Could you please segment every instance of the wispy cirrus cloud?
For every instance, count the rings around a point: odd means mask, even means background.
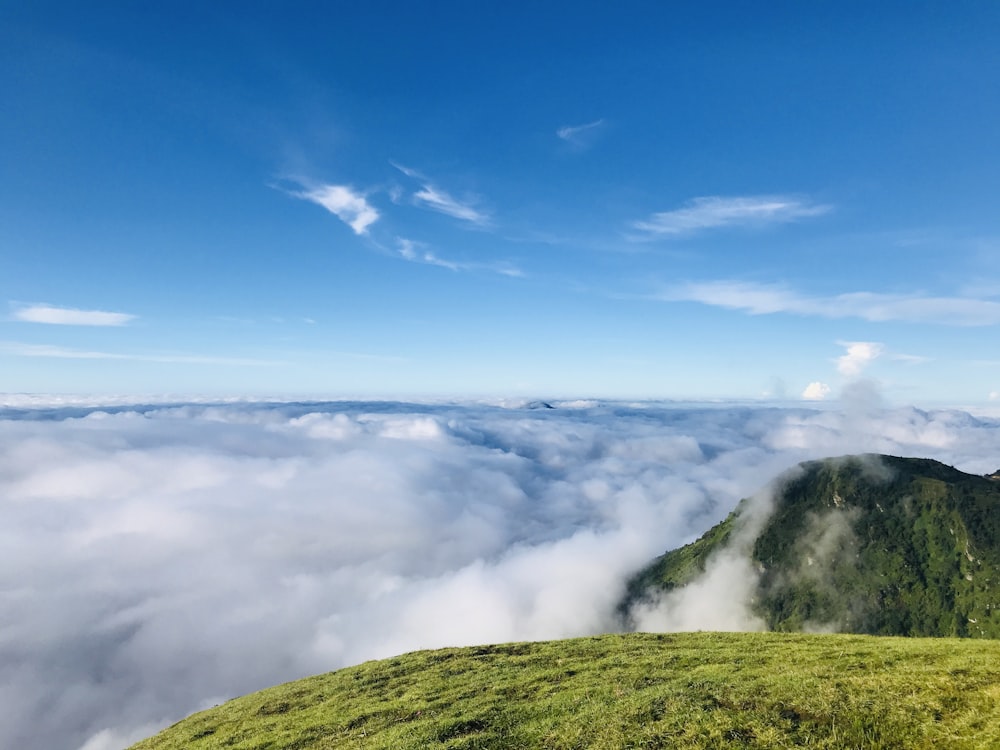
[[[492,218],[488,213],[476,207],[477,201],[469,199],[462,201],[455,198],[447,192],[436,185],[422,174],[416,170],[406,167],[395,162],[389,162],[397,169],[405,175],[421,183],[421,188],[411,196],[415,204],[455,218],[478,227],[489,227],[492,223]]]
[[[1000,302],[973,298],[856,292],[827,296],[807,296],[783,286],[724,280],[684,284],[672,287],[656,295],[660,300],[693,302],[745,312],[754,315],[783,313],[821,317],[833,319],[858,318],[874,322],[895,321],[963,326],[986,326],[1000,323]]]
[[[486,271],[511,277],[520,278],[524,277],[524,272],[511,264],[503,262],[490,264],[461,262],[443,258],[427,248],[424,243],[404,238],[397,238],[398,256],[410,262],[418,263],[440,267],[456,272],[467,271]]]
[[[560,139],[577,149],[586,149],[593,145],[598,134],[605,124],[605,120],[603,118],[580,125],[562,126],[556,130],[556,136]]]
[[[125,325],[137,317],[133,314],[95,310],[86,310],[58,307],[46,304],[34,304],[15,308],[12,314],[16,321],[60,325],[95,326],[115,327]]]
[[[365,194],[345,185],[324,184],[291,193],[296,197],[316,203],[335,215],[352,229],[356,235],[367,235],[369,226],[375,223],[380,217],[379,212],[369,203]]]
[[[433,253],[425,249],[422,244],[415,241],[403,238],[399,238],[397,242],[399,255],[403,259],[411,262],[422,263],[442,267],[454,271],[464,270],[463,264],[458,263],[439,258]]]
[[[0,355],[64,359],[140,361],[162,363],[244,366],[274,366],[286,364],[284,362],[249,358],[226,357],[180,354],[151,354],[121,353],[87,350],[56,346],[6,341],[0,341]]]
[[[822,215],[832,210],[831,206],[812,203],[788,196],[754,196],[732,197],[709,196],[694,198],[682,207],[674,210],[654,213],[647,219],[633,222],[632,226],[650,236],[680,236],[710,229],[731,226],[745,226],[750,227],[793,222],[802,219]]]
[[[470,223],[481,226],[489,224],[490,220],[488,215],[474,208],[470,205],[459,201],[455,199],[447,193],[430,185],[425,185],[423,189],[414,194],[415,200],[431,209]]]

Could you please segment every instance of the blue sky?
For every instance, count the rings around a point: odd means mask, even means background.
[[[1000,6],[995,3],[616,3],[164,3],[58,3],[39,1],[0,9],[0,392],[175,393],[358,396],[592,396],[638,398],[834,397],[857,379],[873,379],[894,402],[970,404],[1000,397],[1000,140],[995,135],[1000,116]]]

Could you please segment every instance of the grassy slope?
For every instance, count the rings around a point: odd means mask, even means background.
[[[262,691],[195,715],[134,746],[134,750],[365,748],[782,748],[1000,748],[1000,642],[947,639],[911,639],[837,635],[697,633],[660,635],[628,634],[538,643],[421,652],[353,667]]]

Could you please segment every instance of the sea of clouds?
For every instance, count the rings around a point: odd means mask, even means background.
[[[0,406],[0,748],[117,750],[196,710],[276,683],[418,648],[593,634],[622,628],[615,611],[628,577],[658,554],[695,538],[779,473],[805,459],[868,451],[935,458],[975,474],[1000,469],[1000,419],[957,411],[883,408],[862,388],[841,409],[652,403],[574,402],[543,404],[418,404],[387,402],[63,405],[34,402]],[[685,611],[648,620],[669,627],[701,629],[753,627],[733,611],[725,582],[740,576],[736,568],[696,597],[677,600]]]

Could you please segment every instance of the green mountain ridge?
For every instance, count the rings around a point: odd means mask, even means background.
[[[748,557],[755,573],[747,608],[771,630],[786,631],[808,630],[910,636],[1000,637],[1000,484],[995,476],[972,476],[933,460],[869,454],[806,462],[774,483],[770,491],[743,501],[732,514],[696,541],[659,557],[631,581],[620,610],[627,618],[638,607],[695,583],[725,551]]]

